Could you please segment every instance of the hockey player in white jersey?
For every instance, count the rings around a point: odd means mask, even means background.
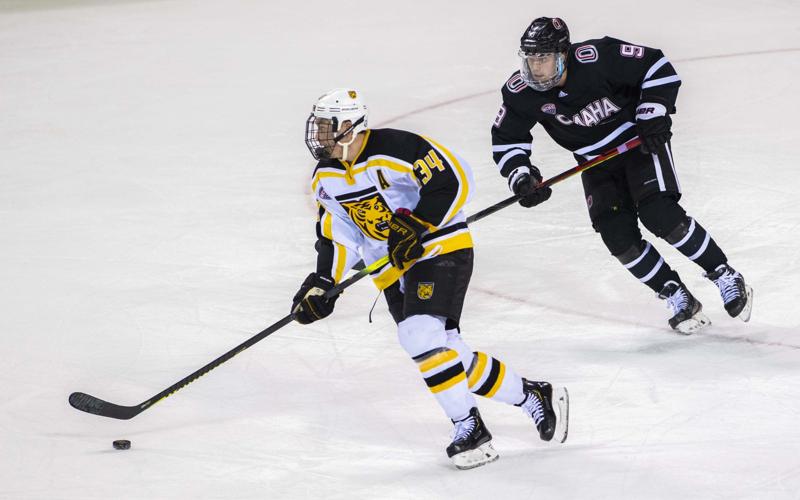
[[[296,320],[304,325],[331,315],[336,300],[322,297],[362,258],[368,265],[389,254],[389,263],[371,274],[376,286],[383,291],[391,314],[398,325],[399,343],[416,363],[422,378],[454,426],[453,441],[445,450],[457,468],[468,470],[499,458],[491,443],[492,437],[479,414],[474,394],[520,407],[535,423],[541,440],[562,442],[567,438],[568,402],[566,389],[523,379],[511,367],[482,352],[473,352],[460,336],[459,321],[473,266],[473,246],[463,209],[473,188],[471,169],[466,162],[435,140],[402,130],[368,128],[367,109],[356,90],[336,89],[320,97],[306,123],[306,144],[318,163],[314,171],[311,186],[319,206],[317,229],[317,269],[308,276],[293,299],[292,310]]]

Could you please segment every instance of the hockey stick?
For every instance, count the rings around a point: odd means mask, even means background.
[[[118,405],[81,392],[74,392],[69,397],[69,402],[75,409],[100,416],[125,420],[130,419],[204,375],[293,321],[293,315],[289,314],[251,338],[240,344],[201,368],[138,405],[132,406]],[[589,161],[576,166],[543,182],[541,186],[548,187],[584,171],[638,146],[641,140],[635,138]],[[325,293],[326,298],[333,297],[363,278],[388,263],[388,256],[384,256],[341,282]],[[515,195],[468,217],[467,223],[473,223],[518,201],[520,197]]]
[[[598,156],[586,162],[580,164],[553,177],[543,181],[539,188],[549,187],[566,179],[602,163],[640,145],[641,141],[638,137],[634,137],[625,143]],[[514,195],[480,211],[468,217],[467,222],[468,224],[481,219],[515,203],[522,198],[518,195]]]

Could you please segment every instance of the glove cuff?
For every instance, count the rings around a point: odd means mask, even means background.
[[[326,291],[329,290],[335,286],[335,281],[332,277],[315,272],[311,272],[307,277],[302,286],[308,289],[316,287],[322,289]]]
[[[519,166],[514,169],[509,173],[508,178],[508,186],[512,193],[514,193],[514,186],[521,177],[525,175],[532,175],[530,167],[526,166]]]
[[[429,223],[420,217],[412,211],[406,208],[399,208],[395,210],[395,214],[403,218],[407,222],[413,226],[415,230],[421,234],[427,230],[434,230],[436,227]]]
[[[663,104],[655,102],[641,102],[636,109],[636,120],[638,121],[649,120],[655,118],[666,116],[667,112],[667,108]]]

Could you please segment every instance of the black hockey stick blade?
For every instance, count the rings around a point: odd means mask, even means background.
[[[74,392],[69,397],[69,402],[72,407],[83,412],[106,417],[124,420],[130,419],[189,384],[281,328],[292,322],[294,318],[291,313],[277,322],[271,325],[261,332],[245,341],[209,363],[152,397],[136,406],[121,406],[81,392]]]
[[[72,407],[85,412],[117,419],[127,420],[132,418],[144,410],[136,406],[120,406],[81,392],[74,392],[69,397],[69,402]]]

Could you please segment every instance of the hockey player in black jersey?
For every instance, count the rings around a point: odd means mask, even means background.
[[[566,389],[523,379],[511,367],[482,352],[472,352],[461,336],[459,322],[473,266],[472,240],[463,209],[473,188],[471,168],[463,159],[433,139],[402,130],[367,128],[367,109],[356,90],[336,89],[320,97],[307,121],[306,143],[312,155],[319,161],[312,176],[311,187],[319,207],[316,271],[308,275],[293,300],[291,311],[298,322],[305,324],[324,318],[333,312],[336,298],[327,299],[322,295],[344,277],[351,267],[362,258],[369,266],[389,256],[388,262],[371,273],[377,287],[383,290],[390,312],[397,325],[398,341],[414,361],[426,385],[454,425],[453,440],[445,451],[459,469],[480,466],[499,457],[491,445],[491,435],[480,417],[474,394],[520,407],[533,421],[542,440],[562,442],[567,438],[568,402]]]
[[[749,321],[752,303],[752,290],[728,263],[726,256],[708,232],[680,206],[681,188],[676,174],[671,147],[671,120],[681,80],[662,51],[608,37],[571,43],[567,25],[559,18],[539,17],[522,34],[519,54],[523,66],[509,78],[502,88],[503,103],[492,127],[493,155],[502,175],[508,178],[510,190],[522,196],[521,205],[530,207],[547,200],[551,194],[550,188],[536,189],[543,176],[530,161],[533,125],[540,124],[557,144],[572,152],[578,161],[586,161],[637,136],[642,140],[639,150],[620,155],[603,165],[581,174],[591,222],[609,250],[629,272],[656,292],[671,307],[670,327],[687,335],[710,323],[699,302],[651,244],[643,239],[638,224],[639,220],[653,234],[663,239],[705,270],[705,274],[718,288],[728,315]]]

